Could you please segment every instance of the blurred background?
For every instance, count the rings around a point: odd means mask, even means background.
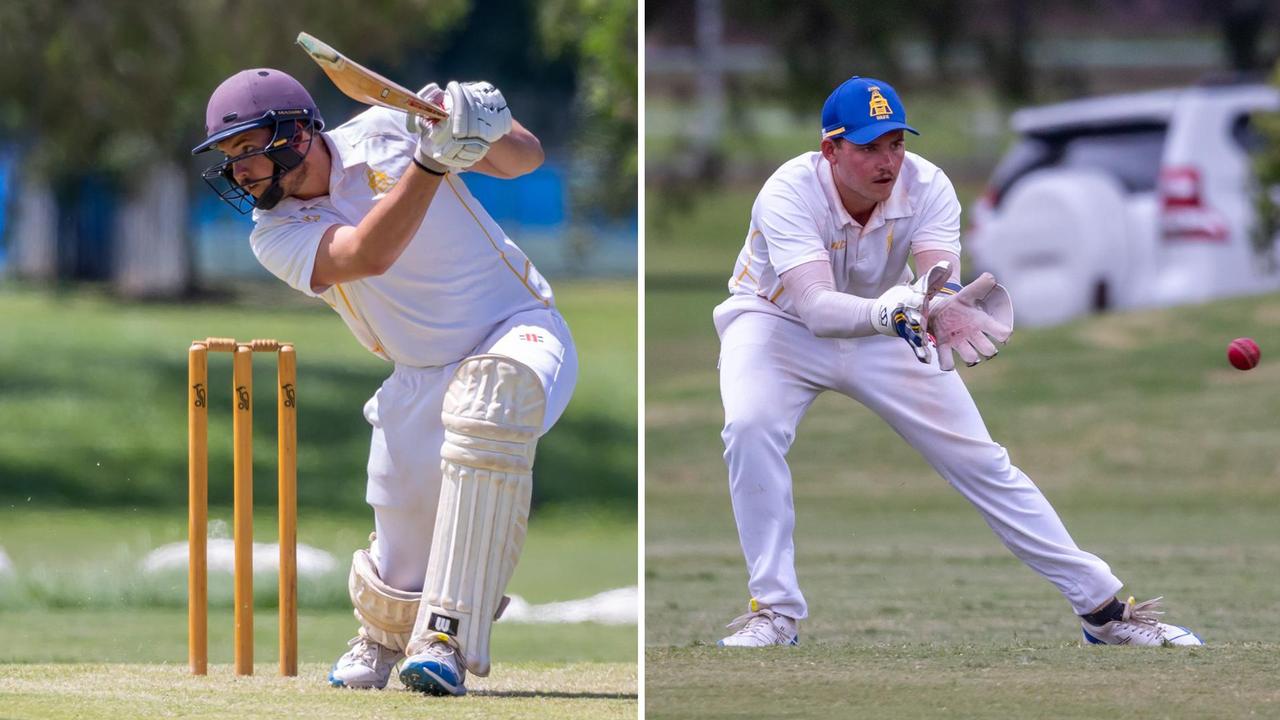
[[[164,12],[142,1],[16,0],[0,7],[0,415],[0,661],[64,660],[75,650],[57,642],[27,642],[31,627],[60,628],[85,638],[91,655],[103,660],[184,661],[185,568],[168,564],[156,550],[186,540],[185,354],[192,337],[273,337],[295,342],[298,355],[300,542],[317,552],[302,577],[302,660],[331,662],[355,629],[344,587],[350,552],[366,545],[373,518],[363,501],[369,430],[360,409],[392,368],[363,350],[327,308],[292,291],[257,265],[248,245],[251,220],[232,211],[206,187],[198,175],[211,159],[188,152],[202,138],[205,101],[222,79],[246,67],[278,67],[310,88],[330,128],[365,109],[336,90],[293,40],[304,29],[385,76],[415,89],[431,81],[487,79],[503,90],[517,118],[541,138],[548,160],[538,171],[513,181],[465,176],[475,195],[549,279],[578,344],[582,368],[578,391],[559,425],[539,446],[534,510],[525,561],[511,589],[536,606],[636,585],[637,20],[635,3],[436,0],[336,1],[285,5],[212,0],[167,4]],[[212,535],[226,538],[231,498],[230,363],[211,358],[210,479]],[[255,453],[256,539],[274,543],[274,401],[257,403]],[[634,620],[628,625],[568,629],[562,658],[634,661]],[[230,661],[230,575],[213,573],[212,662]],[[261,580],[259,660],[272,659],[273,581]],[[532,656],[534,631],[517,626],[499,639],[509,660]],[[261,355],[256,365],[258,388],[271,388],[275,359]],[[151,640],[121,644],[131,630],[144,628]]]
[[[1261,0],[1135,0],[1126,2],[1007,0],[940,0],[908,5],[877,2],[784,3],[767,0],[690,0],[646,5],[647,197],[651,281],[724,269],[699,259],[726,257],[742,241],[744,214],[761,182],[784,160],[817,147],[818,111],[830,90],[854,73],[894,83],[920,136],[909,137],[909,148],[942,167],[954,183],[966,211],[965,244],[983,269],[1004,270],[1002,281],[1038,265],[1090,285],[1094,296],[1071,306],[1072,313],[1142,302],[1112,285],[1151,284],[1132,293],[1159,304],[1231,293],[1229,288],[1190,289],[1178,270],[1206,259],[1237,271],[1236,283],[1253,290],[1279,288],[1272,257],[1277,221],[1269,191],[1277,178],[1272,114],[1280,104],[1269,78],[1280,43],[1280,10]],[[1120,213],[1103,229],[1080,212],[1064,219],[1074,237],[1038,238],[1063,224],[1063,217],[1016,223],[1019,216],[1044,214],[1036,200],[1010,196],[1030,174],[1037,185],[1074,172],[1068,183],[1103,185],[1080,199]],[[685,243],[683,233],[714,217],[737,216],[726,229]],[[1254,247],[1265,259],[1225,249],[1216,257],[1196,250],[1208,244]],[[1085,260],[1045,257],[1066,242]],[[1268,259],[1266,272],[1249,267]],[[1160,272],[1178,277],[1143,280]]]
[[[1168,696],[1129,686],[1126,698],[1096,690],[1107,683],[1074,648],[1080,630],[1060,597],[1007,553],[970,508],[876,416],[845,397],[824,393],[807,413],[788,457],[794,480],[798,572],[811,608],[800,651],[769,658],[769,677],[786,677],[785,692],[762,692],[758,659],[716,653],[713,644],[746,603],[745,572],[726,487],[712,309],[723,300],[759,188],[780,164],[819,145],[820,109],[830,90],[855,73],[893,83],[919,136],[907,135],[907,148],[940,166],[955,184],[961,202],[964,279],[988,269],[1011,291],[1020,329],[995,361],[961,371],[994,437],[1045,492],[1081,545],[1103,556],[1139,597],[1165,594],[1175,617],[1218,645],[1274,634],[1277,600],[1253,569],[1280,556],[1273,524],[1280,502],[1280,463],[1274,451],[1280,370],[1268,357],[1280,347],[1280,281],[1276,260],[1280,7],[1262,0],[963,0],[882,1],[652,0],[645,5],[646,101],[646,686],[649,717],[676,717],[693,701],[728,716],[803,713],[819,716],[1090,717],[1157,706],[1174,717],[1236,714],[1235,705],[1182,680],[1181,669],[1131,668]],[[1246,668],[1263,657],[1213,655],[1204,671],[1241,678],[1240,708],[1276,699],[1266,679]],[[1254,336],[1262,346],[1262,366],[1242,373],[1227,365],[1226,346],[1237,336]]]

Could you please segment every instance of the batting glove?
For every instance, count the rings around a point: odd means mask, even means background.
[[[490,146],[490,142],[478,137],[460,137],[455,135],[454,130],[458,114],[454,110],[459,107],[464,116],[467,112],[465,103],[458,105],[455,92],[444,92],[433,82],[427,86],[419,93],[420,97],[443,106],[451,118],[440,121],[430,121],[411,115],[409,121],[409,129],[418,131],[419,141],[414,157],[429,167],[442,166],[449,170],[463,170],[469,168],[485,156]],[[457,84],[450,82],[450,87]]]
[[[506,101],[500,90],[485,81],[463,83],[451,82],[446,86],[451,108],[450,118],[454,138],[478,138],[492,145],[512,130],[512,117]]]

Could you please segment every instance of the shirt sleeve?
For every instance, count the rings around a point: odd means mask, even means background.
[[[775,273],[780,274],[802,263],[818,260],[830,262],[830,254],[822,239],[814,212],[788,184],[779,182],[771,184],[760,194],[753,209],[752,223],[754,230],[762,234],[767,244],[769,259]]]
[[[961,207],[951,182],[940,169],[932,182],[933,187],[926,197],[924,207],[920,214],[920,221],[911,238],[912,253],[928,250],[944,250],[960,256],[960,223]]]
[[[319,246],[325,232],[334,225],[346,224],[337,214],[324,208],[306,208],[282,217],[261,218],[251,235],[250,242],[253,252],[261,264],[273,274],[295,289],[310,297],[320,297],[311,287],[311,279]],[[321,293],[328,288],[320,288]]]
[[[833,271],[829,262],[816,261],[802,264],[791,269],[781,278],[788,289],[794,293],[796,313],[815,336],[844,338],[869,336],[877,333],[871,322],[871,313],[875,300],[861,298],[834,290]]]

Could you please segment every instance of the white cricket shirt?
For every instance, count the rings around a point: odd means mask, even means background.
[[[729,283],[731,294],[761,297],[770,303],[752,303],[758,309],[775,309],[792,317],[799,317],[778,275],[803,263],[824,259],[832,264],[836,290],[865,298],[877,298],[891,287],[911,279],[907,263],[909,255],[924,250],[945,250],[959,254],[960,205],[951,182],[938,167],[916,154],[907,152],[898,178],[889,199],[877,205],[865,226],[857,224],[844,207],[835,188],[830,165],[820,152],[810,152],[786,162],[766,181],[753,205],[750,228]]]
[[[329,195],[307,200],[287,197],[271,210],[254,212],[255,228],[249,241],[256,256],[265,268],[300,292],[321,298],[340,315],[359,341],[374,354],[405,366],[426,367],[446,365],[466,357],[494,328],[519,311],[553,306],[552,290],[527,257],[485,211],[455,174],[445,176],[416,234],[386,274],[338,284],[313,293],[310,283],[319,243],[327,229],[336,224],[357,225],[411,165],[417,137],[406,129],[402,112],[373,107],[335,129],[321,134],[332,156]]]

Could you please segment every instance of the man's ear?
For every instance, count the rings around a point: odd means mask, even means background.
[[[830,162],[834,162],[834,159],[836,144],[833,139],[823,139],[820,145],[820,149],[823,156]]]

